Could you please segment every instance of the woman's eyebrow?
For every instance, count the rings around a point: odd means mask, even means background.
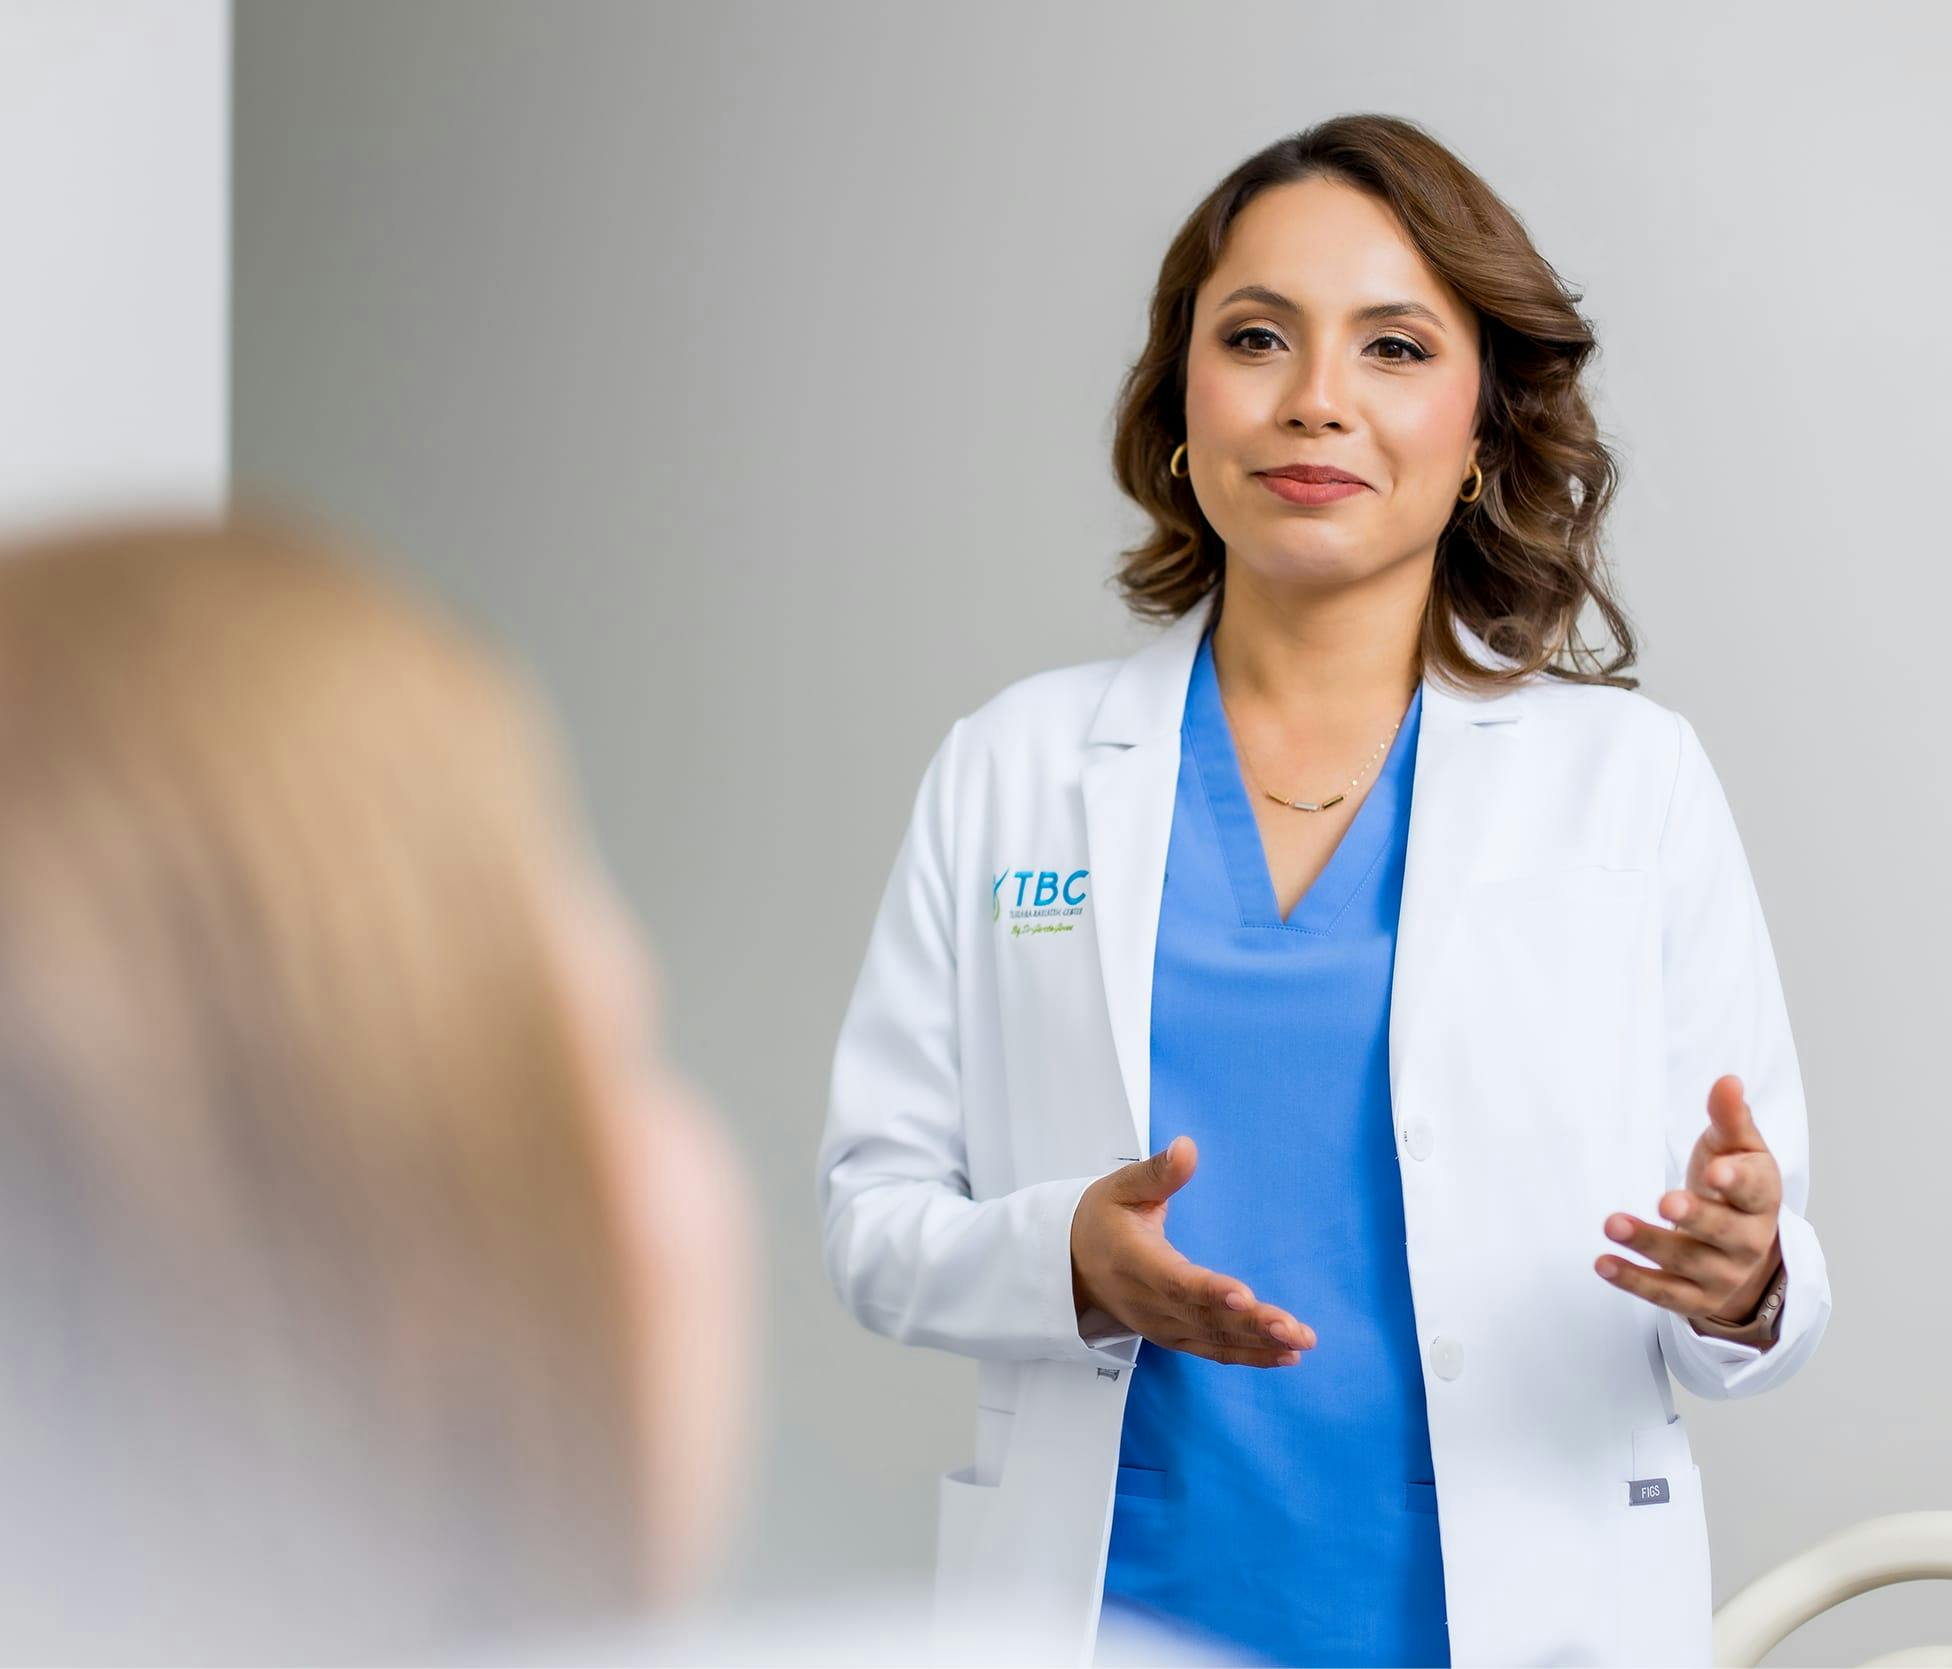
[[[1353,323],[1365,323],[1391,318],[1415,318],[1427,322],[1441,331],[1446,328],[1441,318],[1428,306],[1413,300],[1402,299],[1377,302],[1352,310],[1349,316]],[[1261,285],[1248,285],[1235,290],[1218,304],[1222,308],[1242,300],[1254,301],[1270,309],[1298,317],[1301,312],[1299,306],[1281,293]]]

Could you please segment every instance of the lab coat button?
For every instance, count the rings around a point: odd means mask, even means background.
[[[1438,1336],[1432,1343],[1430,1357],[1433,1370],[1441,1379],[1454,1380],[1462,1373],[1462,1350],[1460,1342],[1448,1336]]]
[[[1434,1145],[1434,1130],[1427,1120],[1417,1119],[1409,1123],[1404,1133],[1408,1151],[1413,1158],[1420,1161],[1428,1157]]]

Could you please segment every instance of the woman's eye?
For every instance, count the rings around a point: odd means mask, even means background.
[[[1405,354],[1394,356],[1382,356],[1395,362],[1422,361],[1429,359],[1430,355],[1408,339],[1390,336],[1382,338],[1371,346],[1380,347],[1390,346],[1405,349]]]
[[[1387,336],[1370,345],[1372,349],[1388,347],[1403,350],[1399,353],[1378,355],[1383,361],[1391,363],[1408,363],[1428,360],[1432,356],[1407,338]],[[1278,343],[1280,339],[1271,331],[1263,327],[1244,327],[1228,337],[1225,344],[1231,347],[1241,347],[1247,337],[1260,337]],[[1272,350],[1257,347],[1242,349],[1251,354],[1261,354]]]

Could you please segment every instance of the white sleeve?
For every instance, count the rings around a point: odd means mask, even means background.
[[[1738,1074],[1754,1119],[1781,1172],[1780,1244],[1788,1277],[1777,1340],[1771,1349],[1700,1335],[1682,1315],[1662,1307],[1657,1328],[1665,1361],[1678,1382],[1699,1396],[1724,1399],[1754,1395],[1786,1381],[1811,1357],[1827,1325],[1832,1304],[1824,1253],[1806,1215],[1810,1178],[1807,1118],[1798,1062],[1768,930],[1729,803],[1691,723],[1675,712],[1678,737],[1676,772],[1658,853],[1666,1055],[1666,1187],[1683,1187],[1689,1155],[1708,1124],[1706,1096],[1717,1077]]]
[[[1070,1230],[1076,1207],[1095,1175],[1036,1182],[988,1200],[971,1199],[960,1090],[953,795],[963,720],[958,720],[927,766],[870,934],[867,952],[839,1033],[815,1172],[826,1270],[839,1300],[865,1327],[897,1341],[978,1357],[1094,1361],[1129,1367],[1134,1352],[1099,1349],[1081,1335],[1071,1284]]]

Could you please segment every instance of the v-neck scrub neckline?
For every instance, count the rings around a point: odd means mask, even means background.
[[[1420,679],[1375,780],[1325,865],[1284,922],[1281,916],[1266,853],[1218,686],[1210,627],[1202,638],[1190,678],[1184,716],[1183,742],[1192,750],[1243,926],[1320,936],[1329,933],[1389,845],[1401,798],[1408,793],[1407,768],[1419,718],[1423,685]]]

